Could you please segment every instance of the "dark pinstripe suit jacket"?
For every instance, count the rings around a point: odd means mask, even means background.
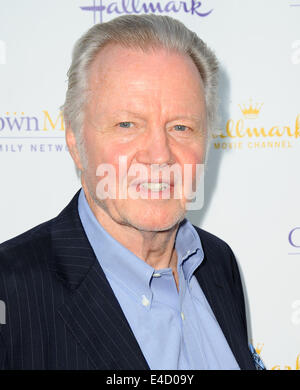
[[[131,329],[89,243],[82,226],[77,210],[78,192],[67,206],[57,217],[34,228],[0,245],[0,298],[6,304],[6,324],[0,325],[0,368],[9,369],[150,369],[142,353]],[[195,274],[210,304],[239,365],[243,369],[255,369],[248,347],[244,301],[240,278],[234,255],[228,245],[216,237],[196,227],[200,237],[206,257]]]

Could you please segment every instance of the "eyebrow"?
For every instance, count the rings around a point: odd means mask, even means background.
[[[181,115],[183,116],[178,116],[168,122],[171,122],[179,120],[189,120],[198,122],[202,122],[204,118],[202,117],[204,116],[190,115]]]
[[[167,123],[172,122],[179,120],[189,120],[198,122],[202,122],[204,118],[203,117],[202,115],[179,115],[168,121],[169,122]],[[121,111],[112,112],[114,116],[118,115],[127,114],[137,117],[143,117],[143,115],[137,113],[132,111],[125,110],[121,110]]]
[[[123,110],[119,110],[112,113],[112,114],[116,116],[116,115],[123,114],[129,114],[135,116],[142,116],[139,114],[131,111]]]

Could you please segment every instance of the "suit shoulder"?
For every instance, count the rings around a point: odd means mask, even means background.
[[[55,217],[32,228],[23,233],[0,244],[0,263],[1,261],[1,256],[12,251],[30,250],[30,248],[35,246],[40,242],[44,242],[44,247],[48,241],[46,240],[50,241],[51,235],[51,229],[54,225],[56,229],[64,220],[72,214],[76,213],[76,207],[80,191],[80,189],[74,196],[68,205]]]
[[[46,248],[50,243],[50,227],[54,219],[51,219],[32,228],[0,244],[0,268],[3,270],[8,267],[9,269],[14,268],[18,268],[21,264],[25,266],[29,264],[26,260],[30,261],[35,254],[41,252],[42,248]]]
[[[228,280],[232,280],[233,282],[237,282],[240,286],[240,271],[233,251],[229,245],[225,241],[218,237],[198,227],[193,225],[200,237],[201,242],[206,260],[207,265],[212,268],[218,268],[225,275],[227,275]]]
[[[230,247],[227,242],[213,234],[194,225],[193,226],[199,235],[200,237],[201,242],[204,248],[204,249],[216,251],[221,250],[221,251],[225,251],[231,254],[232,254],[232,251]]]

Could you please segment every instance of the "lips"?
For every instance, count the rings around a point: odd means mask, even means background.
[[[130,197],[137,199],[141,198],[142,199],[170,199],[174,191],[174,181],[167,178],[159,177],[151,178],[151,175],[150,178],[140,177],[132,180],[129,186],[129,191]]]
[[[170,188],[170,187],[169,183],[163,182],[144,182],[139,184],[139,188],[143,190],[146,190],[155,192],[164,191]]]
[[[142,185],[144,185],[150,187],[152,183],[154,186],[165,185],[169,187],[173,187],[174,185],[174,180],[168,179],[159,178],[155,178],[150,180],[145,178],[146,179],[140,178],[138,178],[131,181],[130,186],[134,186],[138,189]]]
[[[132,181],[130,187],[135,189],[136,192],[141,194],[154,193],[161,194],[166,193],[173,192],[173,184],[170,180],[156,179],[151,180],[147,180],[140,178]]]

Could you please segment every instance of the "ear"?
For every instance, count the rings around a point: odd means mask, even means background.
[[[70,127],[67,127],[66,130],[66,134],[65,134],[67,146],[73,160],[78,170],[83,171],[83,168],[81,160],[79,151],[78,150],[76,138],[74,133]]]

